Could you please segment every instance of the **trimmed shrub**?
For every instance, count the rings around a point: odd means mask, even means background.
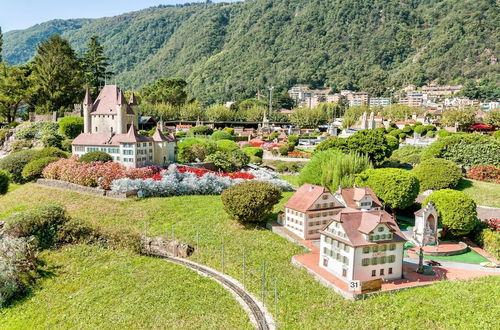
[[[53,157],[46,157],[34,160],[33,160],[24,167],[22,173],[23,178],[27,181],[33,181],[41,177],[43,172],[44,168],[51,163],[58,161],[61,158]]]
[[[423,203],[424,206],[431,202],[434,204],[438,212],[438,217],[439,221],[443,227],[444,231],[443,236],[448,229],[453,235],[466,235],[474,229],[478,221],[477,216],[476,204],[473,199],[463,192],[450,189],[442,189],[434,192],[426,198]]]
[[[500,141],[496,140],[489,136],[477,134],[454,134],[449,136],[443,137],[437,141],[426,147],[422,155],[422,160],[433,158],[444,158],[455,162],[458,164],[466,166],[491,165],[500,166]]]
[[[101,151],[93,151],[85,154],[80,157],[79,160],[81,162],[98,162],[96,161],[103,162],[112,162],[113,160],[112,155],[111,157],[108,153]]]
[[[372,164],[367,156],[359,155],[355,153],[345,154],[338,150],[333,149],[331,150],[323,151],[315,154],[311,160],[305,165],[299,175],[299,184],[310,183],[325,186],[334,192],[339,186],[346,187],[351,187],[355,179],[355,175],[360,173],[367,169],[372,168]]]
[[[243,223],[256,223],[264,221],[267,216],[269,215],[273,208],[280,200],[282,196],[282,193],[280,189],[266,182],[250,181],[239,183],[225,190],[221,195],[221,199],[225,210],[231,218]]]
[[[44,147],[55,147],[60,148],[61,146],[61,144],[64,138],[61,136],[57,134],[52,135],[50,134],[46,134],[48,135],[44,135],[41,139],[42,145],[43,143]]]
[[[478,166],[472,168],[468,171],[467,176],[470,179],[487,182],[491,182],[500,184],[500,168],[493,166]]]
[[[235,133],[234,128],[228,127],[226,127],[223,129],[232,135],[236,134]]]
[[[463,177],[461,169],[453,162],[448,160],[436,158],[432,158],[421,162],[416,168],[412,170],[413,174],[417,177],[420,183],[420,191],[430,190],[428,189],[436,190],[456,187],[461,178]]]
[[[278,150],[279,154],[283,156],[287,156],[289,152],[290,152],[294,150],[294,145],[289,143],[287,143],[280,146],[279,146]]]
[[[58,135],[58,127],[59,127],[58,123],[46,122],[40,122],[38,123],[34,123],[26,125],[19,129],[16,133],[16,139],[35,139],[39,140],[43,137],[47,135]]]
[[[14,140],[11,145],[14,152],[17,151],[23,150],[24,149],[28,149],[33,147],[33,143],[29,140]]]
[[[261,164],[262,162],[262,158],[257,156],[250,156],[250,158],[249,163],[252,164]]]
[[[254,156],[261,158],[263,157],[263,150],[262,148],[250,146],[242,149],[240,150],[242,151],[251,157]]]
[[[215,142],[211,140],[199,138],[188,138],[183,141],[177,144],[178,148],[178,158],[180,162],[187,162],[204,161],[208,155],[217,151],[217,146]]]
[[[52,204],[48,204],[50,205],[39,206],[28,211],[12,215],[6,222],[6,231],[11,235],[15,237],[25,237],[34,236],[37,240],[37,245],[39,249],[45,249],[53,247],[56,242],[58,228],[64,224],[69,219],[63,206]]]
[[[194,135],[203,135],[207,136],[212,135],[213,131],[213,130],[211,127],[207,126],[197,126],[190,128],[190,133],[192,133]]]
[[[372,188],[375,193],[382,201],[393,209],[403,209],[413,205],[419,192],[419,181],[411,171],[401,169],[389,168],[380,168],[378,169],[368,169],[358,175],[355,181],[357,186],[368,186]]]
[[[32,149],[28,149],[12,153],[5,157],[0,160],[0,169],[7,171],[10,175],[11,180],[16,183],[23,183],[26,181],[22,176],[22,170],[28,163],[32,161],[33,157],[37,154],[37,151]]]
[[[61,149],[65,151],[70,152],[72,151],[72,145],[73,139],[64,139],[61,143]]]
[[[494,257],[498,260],[499,258],[500,260],[500,232],[498,231],[494,231],[490,229],[487,228],[482,231],[481,236],[483,244],[483,248]]]
[[[0,195],[6,194],[8,190],[10,182],[10,178],[9,173],[3,170],[0,170]]]
[[[69,116],[67,117],[63,117],[59,122],[59,131],[64,138],[72,139],[76,138],[79,134],[83,132],[84,126],[84,122],[82,117],[73,116]]]
[[[453,133],[449,131],[441,129],[437,133],[440,138],[447,137],[447,136],[451,136]]]
[[[228,152],[233,151],[239,149],[239,147],[237,143],[231,140],[218,140],[217,142],[216,140],[217,148],[219,151]]]
[[[49,157],[64,158],[68,158],[68,154],[60,149],[55,147],[46,147],[40,150],[34,155],[33,160]]]
[[[299,136],[294,135],[290,135],[289,137],[288,135],[288,143],[293,144],[295,146],[297,146],[299,142]]]
[[[388,146],[391,151],[391,154],[400,147],[399,146],[399,142],[398,138],[388,135],[386,135],[386,139]]]
[[[217,130],[219,131],[215,131],[211,136],[211,139],[214,140],[233,140],[233,135],[230,133],[224,130]]]
[[[399,162],[405,164],[410,164],[413,166],[419,163],[420,163],[421,154],[424,149],[425,148],[413,146],[404,146],[394,151],[390,158],[391,161]]]
[[[425,136],[429,138],[434,138],[436,136],[436,132],[434,131],[428,131]]]
[[[243,152],[239,150],[235,150],[231,152],[218,151],[210,155],[205,159],[208,161],[213,162],[216,167],[223,171],[228,173],[236,171],[240,169],[244,166],[249,163],[250,159],[248,155]]]

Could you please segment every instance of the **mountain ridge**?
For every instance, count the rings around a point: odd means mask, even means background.
[[[461,83],[465,80],[483,78],[498,81],[500,73],[498,62],[500,31],[495,19],[499,13],[498,5],[493,0],[410,0],[398,1],[376,0],[354,1],[328,0],[257,0],[253,1],[148,8],[111,17],[92,19],[55,20],[39,24],[29,29],[6,32],[4,36],[4,59],[13,64],[26,63],[33,54],[37,43],[53,33],[60,33],[69,40],[77,51],[82,51],[91,35],[98,34],[112,65],[110,70],[117,73],[114,81],[126,88],[139,88],[163,76],[177,76],[188,80],[190,93],[205,104],[250,96],[272,84],[282,90],[299,83],[315,86],[331,86],[334,90],[345,89],[366,90],[376,95],[389,94],[389,88],[409,83],[420,85],[434,81],[441,83]]]

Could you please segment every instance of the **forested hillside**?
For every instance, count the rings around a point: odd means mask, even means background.
[[[258,0],[234,3],[152,8],[108,18],[85,20],[52,21],[24,30],[4,34],[4,59],[12,64],[25,63],[34,53],[36,44],[53,33],[60,33],[69,40],[77,51],[81,51],[92,34],[97,34],[110,60],[111,70],[116,73],[115,82],[127,88],[139,88],[160,77],[177,76],[187,79],[190,94],[205,103],[247,97],[269,85],[274,85],[283,90],[294,84],[302,83],[317,86],[324,85],[339,89],[367,90],[376,94],[387,94],[389,88],[409,83],[420,85],[433,81],[440,83],[462,82],[478,78],[500,81],[498,58],[500,51],[499,7],[495,0]]]

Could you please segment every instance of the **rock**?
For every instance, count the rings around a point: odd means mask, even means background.
[[[143,236],[141,239],[141,244],[142,252],[145,254],[185,258],[189,257],[194,251],[194,248],[185,243],[182,243],[176,240],[168,240],[162,237],[156,237],[152,238]]]

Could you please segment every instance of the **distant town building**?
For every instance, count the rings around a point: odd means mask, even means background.
[[[83,103],[84,132],[72,141],[72,153],[79,156],[92,151],[102,151],[111,155],[114,161],[120,163],[129,168],[141,167],[154,164],[162,165],[175,161],[176,139],[171,135],[164,135],[159,125],[152,137],[146,136],[137,133],[138,117],[136,111],[135,97],[133,92],[128,103],[127,103],[121,90],[115,85],[105,85],[96,100],[92,101],[89,91],[87,90]]]
[[[483,111],[487,111],[500,108],[500,101],[490,101],[492,102],[488,102],[480,103],[480,106]]]
[[[296,102],[297,106],[302,107],[308,107],[312,108],[322,102],[326,102],[331,89],[311,89],[305,86],[295,86],[288,91],[288,95]]]
[[[461,85],[444,85],[431,84],[423,86],[422,87],[422,93],[427,94],[433,96],[438,96],[451,95],[458,94],[461,90],[463,86]]]
[[[372,107],[385,107],[390,105],[391,104],[391,100],[390,98],[376,97],[370,97],[369,100],[369,106]]]
[[[424,101],[424,95],[422,92],[414,91],[410,91],[412,92],[408,92],[404,95],[400,96],[399,104],[407,105],[408,106],[419,107],[423,105]]]
[[[468,98],[464,97],[454,97],[452,98],[445,98],[443,102],[444,106],[447,107],[461,108],[473,106],[479,106],[479,101],[477,100],[472,100]]]

